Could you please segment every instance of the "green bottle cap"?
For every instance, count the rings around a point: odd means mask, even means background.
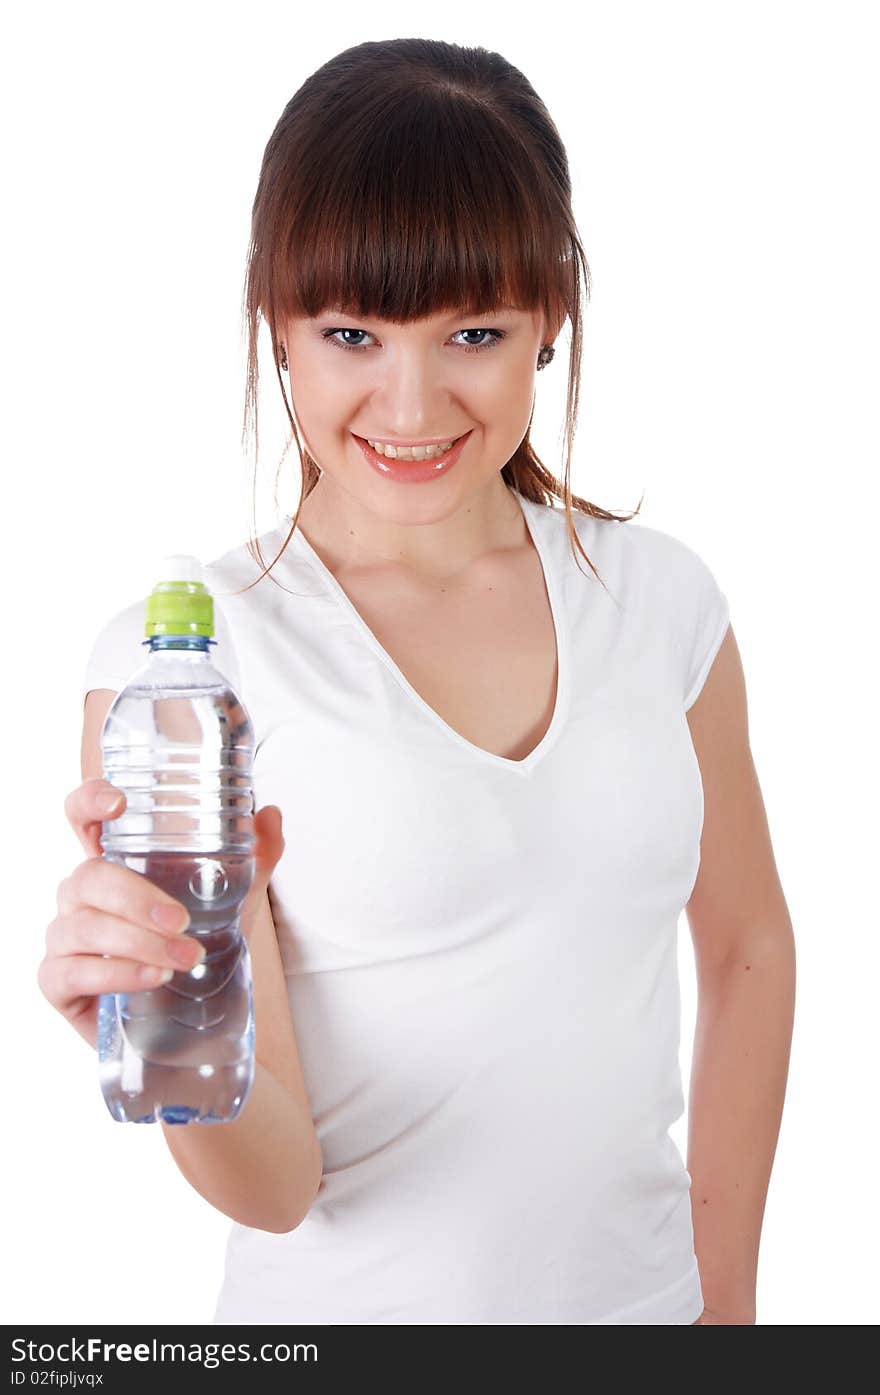
[[[201,562],[193,556],[180,554],[166,557],[160,566],[160,576],[146,602],[145,636],[149,637],[160,635],[196,635],[214,637],[214,619],[213,598],[204,581],[204,573]]]

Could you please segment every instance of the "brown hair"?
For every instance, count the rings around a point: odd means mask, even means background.
[[[467,306],[479,315],[509,302],[532,312],[541,307],[551,325],[571,321],[564,480],[559,481],[537,456],[527,433],[500,473],[507,484],[532,502],[564,501],[570,540],[598,576],[575,531],[572,511],[624,523],[635,515],[617,515],[571,493],[569,478],[579,394],[582,344],[582,303],[589,299],[590,271],[573,216],[567,156],[554,122],[528,80],[499,53],[435,40],[404,38],[364,42],[335,55],[304,82],[287,104],[266,146],[254,203],[243,303],[248,345],[243,442],[251,425],[258,456],[258,336],[261,316],[269,326],[277,376],[302,472],[300,503],[282,550],[267,569],[255,538],[263,578],[277,562],[297,526],[300,506],[320,478],[320,469],[299,440],[280,369],[280,325],[293,316],[315,317],[330,305],[350,305],[359,315],[406,323],[436,312]]]

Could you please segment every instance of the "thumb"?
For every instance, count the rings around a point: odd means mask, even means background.
[[[282,816],[280,808],[274,805],[267,805],[254,813],[254,829],[256,840],[254,850],[255,870],[253,887],[258,889],[260,894],[264,891],[284,850],[285,844],[282,827]]]
[[[253,819],[255,837],[254,854],[254,877],[242,904],[240,915],[240,924],[245,938],[249,939],[256,915],[264,899],[272,873],[284,850],[281,810],[276,806],[270,805],[254,812]]]
[[[282,812],[276,804],[266,804],[254,814],[254,833],[258,835],[254,850],[254,858],[257,865],[257,875],[264,875],[267,883],[285,848],[285,836],[282,829]]]

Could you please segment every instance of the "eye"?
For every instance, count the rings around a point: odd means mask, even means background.
[[[322,338],[336,347],[346,350],[353,350],[357,351],[362,349],[364,345],[353,345],[341,342],[334,336],[339,335],[363,335],[367,332],[353,329],[330,329],[322,332]]]
[[[494,329],[465,329],[455,333],[465,335],[487,335],[492,337],[488,340],[478,344],[461,344],[456,346],[467,352],[474,353],[493,348],[506,337],[506,332]],[[360,336],[369,335],[366,331],[348,328],[330,329],[322,331],[322,338],[335,347],[348,351],[360,352],[365,350],[368,346],[361,344],[354,344],[342,342],[336,335]]]
[[[466,352],[479,352],[483,350],[492,348],[506,337],[505,332],[494,329],[466,329],[455,333],[462,334],[489,335],[493,336],[489,341],[485,341],[479,344],[469,345],[462,345]]]

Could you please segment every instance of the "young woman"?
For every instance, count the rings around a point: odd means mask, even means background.
[[[239,688],[256,730],[258,873],[243,915],[255,980],[257,1078],[240,1119],[219,1129],[162,1127],[172,1156],[194,1188],[233,1220],[216,1323],[753,1324],[759,1230],[782,1109],[793,1009],[795,948],[749,746],[743,673],[724,594],[704,561],[685,543],[572,495],[569,479],[589,270],[572,214],[567,157],[548,112],[523,75],[496,53],[421,39],[360,44],[325,63],[290,100],[267,144],[255,201],[246,291],[250,338],[246,416],[256,429],[258,332],[264,321],[302,469],[301,504],[293,520],[211,563],[207,577],[217,601],[217,664]],[[149,917],[158,893],[141,876],[100,860],[101,722],[139,654],[141,599],[106,625],[87,663],[82,784],[66,805],[88,857],[61,886],[39,981],[48,998],[94,1046],[96,995],[135,987],[139,970],[196,947]],[[560,481],[538,458],[529,440],[536,383],[566,319],[571,325],[565,473]],[[693,934],[700,989],[686,1167],[667,1130],[682,1112],[676,936],[682,909]]]

